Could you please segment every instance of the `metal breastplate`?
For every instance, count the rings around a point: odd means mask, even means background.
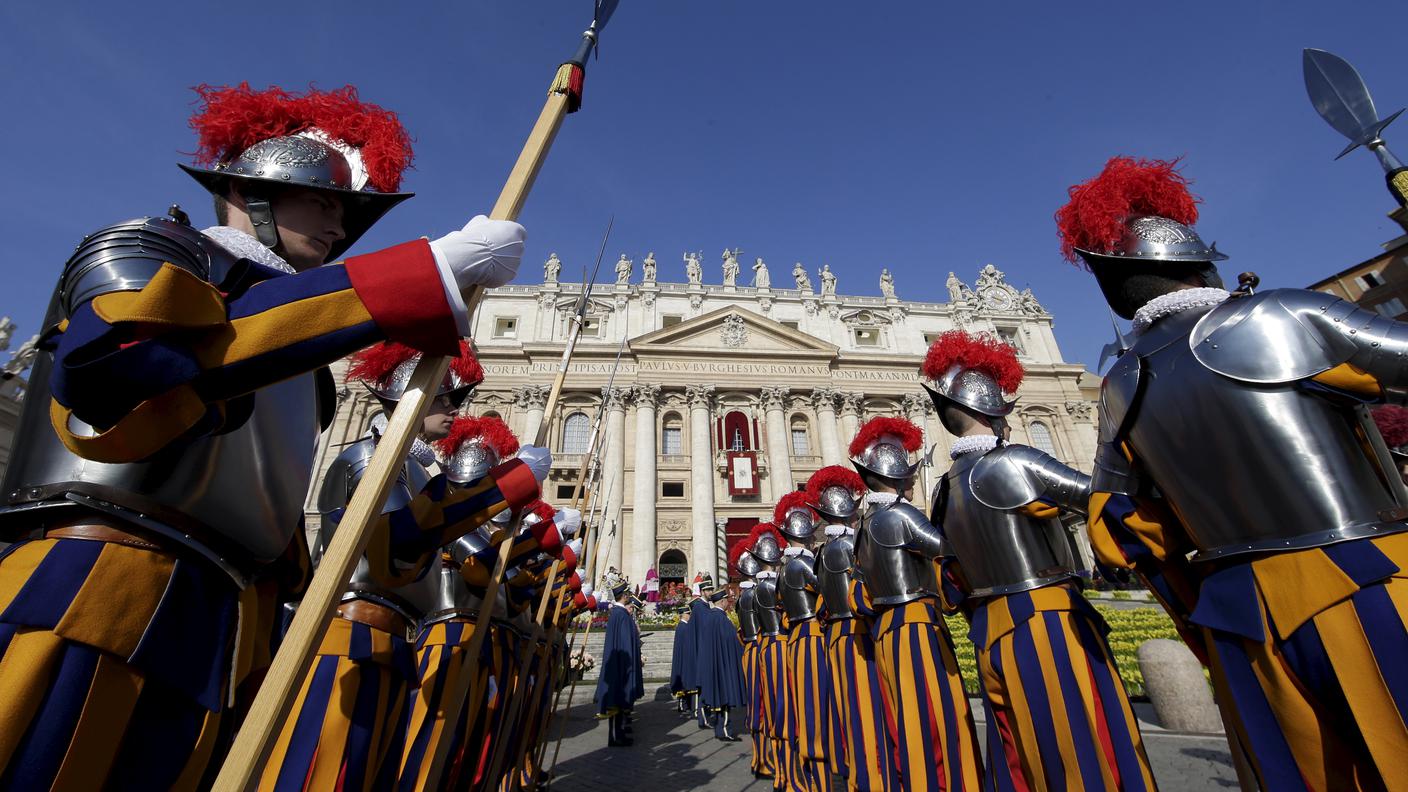
[[[818,594],[807,587],[815,579],[810,556],[802,555],[790,558],[784,566],[779,578],[781,598],[784,610],[791,624],[815,617]]]
[[[345,448],[329,467],[318,496],[318,509],[323,516],[315,558],[319,558],[332,540],[337,527],[334,519],[349,502],[375,451],[376,437],[366,437]],[[425,605],[434,602],[439,586],[439,576],[434,568],[405,586],[389,588],[379,583],[372,575],[367,559],[363,556],[359,559],[342,601],[358,599],[376,602],[399,611],[411,621],[419,621],[427,612]],[[407,506],[431,479],[428,471],[414,459],[407,458],[383,508],[384,514]]]
[[[1075,576],[1075,565],[1060,521],[1056,519],[1038,520],[1015,511],[992,508],[979,501],[974,492],[974,485],[1003,489],[996,483],[975,480],[987,477],[1015,473],[1002,467],[977,466],[986,454],[969,452],[956,459],[948,472],[947,501],[942,517],[944,533],[958,559],[969,594],[976,597],[998,596],[1033,589]],[[986,455],[1003,453],[1003,447],[998,447]]]
[[[755,594],[753,588],[742,590],[738,598],[736,608],[741,636],[743,641],[751,641],[757,638],[759,632],[759,628],[754,607]]]
[[[249,418],[230,431],[193,440],[165,450],[140,463],[106,464],[83,459],[66,450],[50,425],[52,352],[42,350],[36,357],[14,446],[17,451],[5,474],[3,519],[25,530],[89,510],[108,514],[188,547],[218,565],[242,586],[261,567],[280,557],[301,525],[321,428],[319,409],[321,396],[331,402],[332,381],[326,371],[305,373],[229,402],[230,412],[249,406]],[[185,266],[214,283],[222,282],[236,261],[229,253],[194,231],[158,217],[105,229],[88,238],[68,266],[45,318],[46,328],[67,317],[67,311],[94,294],[144,286],[162,262],[152,258],[169,239],[203,248],[202,260]],[[81,434],[86,427],[74,417],[71,426]],[[169,249],[161,257],[179,261]]]
[[[853,618],[855,614],[851,606],[850,590],[855,553],[854,540],[847,536],[840,536],[829,541],[820,549],[816,571],[821,596],[829,618],[834,619]]]
[[[412,603],[420,607],[425,615],[423,623],[427,625],[454,618],[468,618],[476,615],[480,607],[482,600],[471,592],[463,579],[457,565],[443,559],[425,577],[434,583],[424,600],[412,594]]]
[[[863,575],[873,603],[880,605],[894,605],[936,595],[939,589],[934,565],[931,560],[908,549],[910,510],[896,509],[893,504],[875,509],[866,516],[856,541],[856,565]]]
[[[759,579],[757,583],[753,605],[759,633],[764,636],[775,636],[781,634],[780,616],[777,588],[772,579]]]
[[[1143,470],[1184,524],[1202,560],[1262,551],[1303,548],[1404,530],[1408,512],[1395,494],[1395,469],[1384,470],[1365,439],[1375,432],[1366,407],[1350,398],[1329,392],[1309,380],[1257,384],[1214,372],[1194,357],[1188,336],[1205,311],[1196,309],[1159,321],[1112,368],[1102,389],[1102,442],[1127,442]],[[1246,331],[1229,335],[1222,343],[1234,344],[1258,334]],[[1227,354],[1268,355],[1269,349],[1224,350]],[[1256,312],[1242,322],[1258,321]]]

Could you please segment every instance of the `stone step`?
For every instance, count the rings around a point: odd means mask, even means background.
[[[647,631],[642,633],[642,651],[645,656],[644,679],[648,681],[661,681],[668,680],[671,671],[674,631]],[[596,659],[597,664],[584,675],[583,681],[595,682],[598,678],[602,656],[602,648],[604,644],[604,631],[595,628],[586,640],[586,651]]]

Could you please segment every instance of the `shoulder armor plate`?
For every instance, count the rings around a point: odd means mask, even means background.
[[[1019,508],[1037,499],[1045,490],[1045,484],[1035,475],[1036,471],[1045,461],[1046,455],[1033,447],[1022,445],[1002,445],[985,454],[974,464],[969,473],[971,490],[978,501],[993,509],[1006,510]]]
[[[1260,292],[1252,296],[1228,300],[1205,314],[1193,329],[1189,342],[1195,358],[1213,372],[1241,381],[1266,384],[1291,382],[1319,374],[1348,360],[1356,352],[1356,346],[1346,338],[1330,333],[1322,333],[1315,326],[1315,322],[1327,320],[1338,322],[1356,310],[1356,306],[1331,295],[1301,289],[1279,289]]]
[[[1127,352],[1112,367],[1103,380],[1100,395],[1098,440],[1103,443],[1117,441],[1136,399],[1142,373],[1141,358],[1133,352]]]
[[[166,262],[179,267],[206,281],[219,282],[236,260],[227,250],[192,227],[163,217],[146,217],[108,226],[85,237],[65,265],[60,286],[60,302],[65,316],[71,316],[78,307],[102,293],[142,289]]]
[[[346,506],[358,480],[369,464],[375,449],[375,441],[369,437],[358,441],[347,447],[335,458],[324,477],[317,500],[317,507],[320,514],[326,515]]]

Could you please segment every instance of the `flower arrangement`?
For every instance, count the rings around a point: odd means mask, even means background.
[[[571,670],[579,674],[583,674],[596,666],[596,660],[595,656],[587,652],[584,649],[572,654],[570,664]]]
[[[662,611],[681,607],[690,599],[690,592],[688,586],[681,582],[664,583],[660,589],[660,598],[657,607]]]

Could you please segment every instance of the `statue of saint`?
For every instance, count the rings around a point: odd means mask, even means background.
[[[762,257],[757,257],[752,268],[755,274],[754,279],[754,286],[759,289],[770,289],[770,275]]]
[[[633,267],[633,263],[623,252],[615,266],[616,282],[619,285],[624,285],[628,283]]]
[[[792,271],[793,276],[799,289],[803,291],[812,291],[812,285],[809,277],[801,262],[796,262]]]
[[[884,298],[889,299],[896,299],[894,279],[888,268],[883,268],[880,276],[879,283],[881,293]]]
[[[545,276],[544,283],[557,283],[562,265],[557,253],[553,252],[545,264],[544,269]]]
[[[702,268],[700,262],[700,254],[696,253],[685,253],[684,258],[688,283],[693,286],[697,286],[701,284],[702,280]]]
[[[1036,299],[1030,288],[1025,288],[1019,294],[1017,300],[1018,310],[1027,315],[1036,316],[1040,316],[1046,314],[1045,310]]]
[[[946,287],[950,297],[950,301],[954,303],[958,303],[963,301],[963,297],[964,285],[961,280],[956,277],[955,273],[951,271],[946,281]]]
[[[723,254],[723,285],[731,287],[736,286],[736,278],[740,271],[740,267],[737,256],[741,249],[728,250],[726,248]]]
[[[654,257],[652,250],[643,261],[643,283],[648,283],[652,284],[656,282],[657,272],[657,262]]]
[[[819,274],[820,279],[822,286],[822,295],[834,295],[836,292],[836,277],[829,268],[829,264],[824,264],[822,269]]]

